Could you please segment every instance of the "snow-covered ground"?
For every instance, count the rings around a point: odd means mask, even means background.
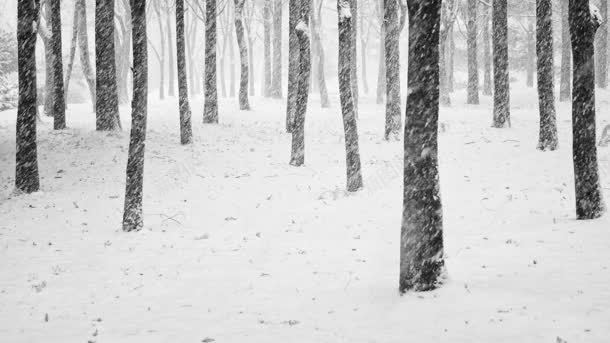
[[[194,145],[179,146],[177,100],[153,101],[150,106],[145,169],[145,229],[137,233],[122,233],[121,223],[130,114],[127,107],[122,108],[124,131],[112,134],[95,132],[90,105],[72,105],[67,114],[69,130],[54,133],[49,117],[39,127],[39,159],[42,193],[14,196],[14,110],[0,113],[0,342],[287,342],[556,342],[558,337],[569,342],[607,342],[610,332],[610,216],[591,222],[575,222],[569,105],[558,106],[560,151],[543,153],[536,150],[538,123],[536,91],[513,83],[511,129],[491,129],[491,98],[482,97],[482,106],[464,106],[465,92],[453,93],[453,108],[442,108],[440,141],[442,190],[448,282],[438,291],[398,296],[397,285],[402,186],[402,141],[383,142],[383,106],[375,105],[372,96],[362,98],[359,127],[365,189],[354,195],[345,194],[345,156],[337,97],[329,110],[320,110],[317,96],[312,97],[306,121],[306,165],[301,168],[289,167],[290,137],[283,132],[285,102],[252,98],[253,112],[239,112],[235,99],[222,99],[219,125],[201,125],[202,99],[193,100]],[[600,149],[600,166],[606,198],[610,204],[610,148]],[[608,123],[610,93],[598,94],[598,124]]]

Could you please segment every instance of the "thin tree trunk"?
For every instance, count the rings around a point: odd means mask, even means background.
[[[359,108],[359,96],[358,73],[357,53],[358,39],[358,17],[359,13],[358,8],[358,0],[350,0],[352,19],[351,27],[352,31],[351,40],[351,64],[352,62],[351,71],[351,76],[350,80],[352,89],[352,95],[355,117],[358,118]]]
[[[449,92],[448,83],[449,83],[447,69],[447,40],[449,32],[449,25],[452,25],[453,5],[453,0],[443,2],[441,13],[441,20],[443,24],[440,30],[439,43],[439,64],[440,62],[439,74],[440,106],[451,106],[451,100]]]
[[[527,32],[526,34],[527,38],[527,42],[526,69],[526,87],[533,87],[534,74],[535,62],[535,35],[532,22],[533,21],[529,20]]]
[[[250,106],[248,96],[249,75],[248,56],[248,49],[244,34],[243,13],[244,4],[245,0],[235,0],[235,30],[239,49],[241,70],[239,96],[239,104],[240,110],[250,110]]]
[[[296,36],[296,26],[300,16],[301,0],[289,0],[289,66],[287,98],[286,115],[286,131],[291,134],[295,108],[298,84],[298,73],[299,51],[299,46],[298,39]]]
[[[491,69],[492,61],[491,51],[490,36],[489,26],[491,9],[486,9],[486,14],[484,17],[483,34],[482,32],[483,46],[484,72],[483,95],[490,96],[492,95],[492,79],[491,75],[492,73]]]
[[[560,102],[571,101],[571,73],[570,75],[571,67],[571,47],[569,23],[568,17],[569,7],[569,0],[560,0],[561,4],[561,15],[562,37],[562,55],[560,77]]]
[[[229,40],[228,38],[229,58],[229,65],[230,71],[229,69],[230,84],[229,95],[231,98],[235,97],[235,87],[236,89],[235,80],[235,60],[233,40],[234,37],[232,28],[228,28]]]
[[[360,16],[361,31],[360,40],[361,60],[362,62],[361,73],[363,90],[365,94],[368,94],[369,90],[367,74],[367,47],[368,37],[366,37],[363,31],[364,27],[364,16]]]
[[[596,74],[598,87],[605,89],[607,88],[608,80],[607,64],[608,46],[608,27],[607,23],[608,17],[608,7],[607,0],[600,0],[600,10],[603,21],[597,33],[597,46],[595,47],[596,57],[597,55],[596,63],[597,69]]]
[[[409,12],[409,50],[408,83],[409,92],[407,97],[404,148],[404,191],[401,234],[399,292],[404,293],[409,290],[424,291],[436,288],[441,281],[444,270],[442,212],[438,167],[438,132],[439,96],[439,41],[441,9],[441,0],[408,0]]]
[[[454,34],[455,30],[453,25],[449,27],[448,40],[447,63],[447,69],[448,91],[453,94],[454,90],[454,86],[455,80],[454,81],[455,53],[455,39]]]
[[[114,22],[114,0],[96,0],[95,28],[96,64],[96,129],[99,131],[111,131],[119,129],[119,118],[117,85],[115,57]]]
[[[272,69],[271,92],[271,97],[278,99],[282,99],[282,0],[274,0],[273,17],[273,65]]]
[[[169,81],[168,88],[168,95],[174,98],[175,94],[175,76],[174,65],[176,65],[174,61],[173,46],[173,36],[171,26],[172,28],[171,21],[171,10],[169,5],[166,5],[167,14],[166,17],[167,30],[166,30],[168,46],[168,59],[169,57],[168,72]]]
[[[551,0],[537,0],[536,13],[537,22],[536,29],[537,78],[540,119],[540,125],[538,149],[543,150],[555,150],[558,145],[555,106],[554,89],[554,68],[552,20],[552,4]]]
[[[264,0],[263,7],[263,36],[264,74],[263,93],[264,97],[271,97],[271,0]]]
[[[510,98],[508,60],[508,37],[507,14],[507,0],[493,0],[493,13],[492,17],[493,45],[494,77],[494,98],[493,121],[493,127],[500,128],[510,127]]]
[[[352,58],[351,52],[354,50],[351,48],[353,33],[352,23],[354,20],[351,11],[350,0],[337,0],[338,14],[339,47],[338,60],[338,71],[340,99],[345,139],[346,156],[347,192],[355,192],[359,190],[363,187],[359,149],[359,144],[356,115],[352,95],[352,83],[350,79],[352,75],[351,69],[354,65],[350,62]]]
[[[96,108],[96,86],[90,59],[87,28],[87,19],[86,4],[85,0],[76,0],[76,8],[78,12],[78,42],[80,54],[80,59],[81,67],[89,88],[92,104],[93,112]]]
[[[65,107],[65,102],[63,66],[62,46],[61,23],[61,12],[60,1],[52,1],[51,14],[51,26],[52,28],[51,43],[53,54],[54,87],[53,88],[53,106],[54,130],[61,130],[66,128]]]
[[[313,32],[312,33],[312,40],[317,59],[316,77],[318,84],[318,89],[320,94],[321,104],[322,108],[329,108],[329,99],[325,76],[325,53],[320,34],[321,22],[320,8],[316,9],[312,7],[311,19]],[[320,1],[320,6],[322,6],[322,1]]]
[[[217,4],[216,0],[206,0],[205,51],[205,64],[204,87],[204,108],[203,123],[218,123],[218,105],[217,82],[217,23],[216,18]],[[224,72],[223,64],[221,64],[221,73]]]
[[[15,181],[16,189],[22,192],[29,193],[38,191],[40,187],[37,154],[36,122],[37,96],[36,63],[36,30],[40,5],[40,0],[17,0],[17,35],[19,92],[16,127],[16,158]]]
[[[192,134],[191,111],[188,95],[188,89],[186,68],[185,45],[184,6],[184,0],[176,0],[176,41],[177,63],[178,83],[179,101],[180,123],[180,137],[181,144],[190,144],[192,141]]]
[[[154,5],[154,9],[157,17],[157,23],[159,31],[160,42],[159,61],[159,95],[159,99],[163,100],[165,97],[165,33],[163,27],[162,19],[160,10],[160,6],[159,2],[162,0],[157,0]]]
[[[380,27],[379,48],[378,71],[377,86],[376,95],[377,93],[376,103],[381,105],[384,101],[384,97],[386,93],[386,67],[385,60],[386,58],[385,53],[386,31],[386,27],[384,19],[385,14],[384,5],[384,0],[377,0],[376,4],[377,4],[380,16]]]
[[[308,100],[311,65],[310,37],[309,30],[310,3],[305,3],[300,6],[300,12],[298,22],[295,29],[299,45],[299,59],[297,63],[299,71],[297,77],[297,90],[292,131],[292,147],[290,164],[294,166],[303,166],[305,159],[305,136],[304,132],[305,118]]]
[[[75,6],[73,16],[73,21],[72,25],[73,29],[72,32],[72,36],[69,55],[67,68],[65,76],[64,87],[64,98],[66,101],[66,108],[67,106],[68,100],[69,86],[73,68],[76,52],[77,41],[78,35],[78,4],[75,0]]]
[[[479,79],[478,72],[477,49],[477,40],[478,30],[477,26],[478,14],[478,0],[468,0],[468,15],[467,38],[468,60],[468,75],[467,98],[467,104],[479,104]]]
[[[131,6],[133,49],[133,89],[132,112],[132,120],[126,176],[126,186],[123,221],[123,231],[128,232],[141,230],[143,226],[143,182],[145,147],[147,112],[148,84],[148,66],[146,20],[146,1],[131,0]]]
[[[386,77],[386,97],[385,120],[385,126],[384,137],[386,141],[392,138],[398,139],[401,126],[401,112],[400,104],[401,98],[400,75],[400,62],[399,43],[400,31],[398,17],[398,4],[397,0],[384,0],[384,19],[386,35],[385,36],[385,45],[384,49]]]
[[[573,90],[572,113],[573,149],[573,159],[575,182],[576,213],[577,219],[592,219],[600,217],[604,211],[603,195],[600,184],[597,158],[595,106],[595,74],[594,51],[594,39],[596,31],[601,23],[591,14],[588,0],[569,0],[569,16],[573,61]]]

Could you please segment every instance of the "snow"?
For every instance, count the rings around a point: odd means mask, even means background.
[[[346,1],[341,1],[340,6],[341,6],[340,9],[339,17],[342,21],[344,19],[351,18],[352,17],[350,5],[348,1],[349,0],[344,0]]]
[[[194,116],[194,143],[188,147],[179,145],[177,99],[150,103],[144,190],[145,229],[138,233],[123,234],[121,227],[130,112],[122,106],[123,132],[96,133],[89,104],[71,105],[67,112],[68,130],[54,132],[49,117],[39,127],[39,149],[42,192],[29,195],[13,195],[15,110],[0,112],[0,339],[4,342],[238,342],[348,342],[555,342],[558,337],[568,342],[605,342],[610,334],[610,244],[609,217],[587,222],[575,222],[569,105],[557,103],[560,149],[554,152],[536,151],[538,125],[536,92],[519,84],[512,84],[512,129],[491,129],[491,97],[482,97],[480,106],[465,105],[465,89],[452,94],[453,107],[441,109],[440,165],[448,280],[439,291],[398,296],[397,287],[402,191],[402,141],[383,141],[383,105],[375,105],[374,95],[360,98],[359,129],[365,189],[355,195],[346,194],[342,121],[335,93],[330,109],[320,110],[317,94],[312,97],[306,122],[306,166],[299,168],[289,166],[290,136],[284,133],[284,102],[253,97],[253,112],[239,112],[236,99],[222,99],[219,125],[204,125]],[[599,150],[606,199],[610,198],[610,149]],[[609,92],[598,93],[598,127],[608,124]],[[192,100],[193,113],[201,115],[202,99]]]
[[[301,20],[302,21],[299,21],[295,28],[298,31],[300,31],[307,35],[309,34],[309,29],[307,24],[305,21]]]

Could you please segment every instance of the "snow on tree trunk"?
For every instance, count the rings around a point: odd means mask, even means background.
[[[551,0],[537,0],[536,7],[536,43],[537,65],[537,79],[540,119],[540,125],[538,149],[543,150],[555,150],[558,146],[554,92],[554,68],[552,18],[552,4]]]
[[[483,18],[484,22],[483,27],[482,37],[483,43],[483,56],[484,72],[483,91],[483,95],[490,96],[492,95],[492,80],[491,73],[492,75],[491,67],[492,63],[490,37],[489,25],[490,21],[490,15],[492,9],[488,8],[484,17]]]
[[[376,104],[383,104],[386,92],[386,65],[385,48],[386,36],[385,13],[384,4],[385,0],[377,0],[377,4],[379,13],[380,20],[379,37],[379,47],[378,70],[377,86],[376,95]]]
[[[301,0],[289,0],[289,47],[288,84],[287,95],[286,118],[286,131],[291,134],[292,130],[295,109],[298,83],[298,76],[299,46],[298,39],[296,36],[296,26],[300,16],[301,6]]]
[[[294,116],[292,124],[292,146],[290,164],[294,166],[303,166],[305,158],[305,153],[304,149],[305,145],[304,132],[305,118],[308,100],[311,65],[311,54],[310,47],[309,26],[310,6],[306,3],[301,6],[300,10],[299,21],[296,26],[295,30],[299,45],[299,58],[297,64],[298,70],[297,79],[296,102],[294,105]]]
[[[148,66],[146,20],[146,1],[131,0],[131,6],[133,50],[133,88],[132,111],[132,122],[126,174],[126,186],[123,222],[123,232],[138,231],[143,227],[142,203],[143,197],[143,181],[147,112],[148,88]]]
[[[51,1],[51,26],[52,30],[51,39],[51,47],[53,54],[53,72],[54,76],[53,97],[53,126],[55,130],[61,130],[66,128],[65,111],[65,100],[64,85],[62,44],[61,25],[61,12],[60,1]]]
[[[91,64],[88,39],[87,24],[86,4],[85,0],[76,0],[76,9],[78,12],[78,42],[80,54],[80,63],[87,83],[89,88],[91,98],[93,111],[96,109],[96,91],[95,78],[93,74],[93,70]]]
[[[401,233],[399,290],[401,294],[409,290],[424,291],[437,288],[444,272],[442,218],[438,166],[438,141],[439,87],[439,42],[441,7],[441,0],[408,0],[409,12],[409,44],[408,91],[406,111],[404,146],[404,194]]]
[[[602,19],[598,13],[592,13],[588,0],[569,0],[569,18],[573,60],[573,89],[572,108],[573,158],[575,182],[576,214],[578,219],[593,219],[601,216],[604,211],[603,197],[599,178],[596,141],[595,94],[594,39],[596,30],[600,26]]]
[[[321,16],[321,7],[316,11],[315,7],[314,7],[311,14],[312,38],[312,42],[317,60],[317,67],[315,71],[318,88],[320,94],[321,106],[323,108],[327,108],[330,106],[329,101],[328,91],[326,83],[325,68],[325,57],[324,48],[322,43],[320,34]],[[320,6],[324,3],[322,0],[319,1]]]
[[[357,52],[358,24],[358,0],[350,0],[351,11],[352,17],[351,28],[352,32],[351,39],[352,40],[351,45],[351,79],[352,95],[354,110],[356,118],[358,118],[359,100],[358,73]]]
[[[271,0],[264,0],[263,7],[263,38],[264,60],[264,75],[263,94],[266,98],[271,96],[271,19]]]
[[[400,75],[400,59],[399,46],[400,30],[398,18],[398,0],[384,0],[384,10],[385,42],[384,50],[386,77],[386,97],[385,120],[385,126],[384,137],[386,141],[392,138],[398,139],[401,126],[401,112],[400,104],[401,98]]]
[[[467,30],[468,70],[467,100],[467,104],[479,104],[479,80],[477,54],[477,40],[478,30],[477,26],[478,14],[478,0],[468,0],[468,12],[467,16],[468,20]]]
[[[282,99],[282,0],[274,0],[273,17],[273,65],[272,69],[271,92],[271,97],[278,99]]]
[[[203,123],[218,123],[218,105],[217,82],[217,65],[216,61],[217,51],[217,23],[216,18],[217,4],[216,0],[206,0],[205,33],[205,64],[204,87],[204,108]]]
[[[246,44],[243,19],[243,12],[245,0],[234,0],[235,6],[235,29],[240,57],[240,71],[241,69],[240,77],[239,100],[239,106],[240,110],[250,110],[249,100],[248,97],[249,75],[248,48]]]
[[[607,24],[608,12],[608,7],[607,0],[600,0],[600,12],[603,21],[596,35],[597,40],[596,41],[595,54],[597,58],[596,63],[597,68],[596,73],[598,87],[605,89],[607,88],[608,80],[607,66],[608,44],[608,28]]]
[[[493,127],[500,128],[510,127],[510,98],[508,60],[508,37],[507,14],[507,0],[493,0],[492,15],[493,47],[494,94]]]
[[[17,190],[27,193],[37,192],[40,188],[37,155],[36,121],[37,95],[36,64],[36,26],[40,4],[40,0],[17,0],[17,33],[19,94],[16,127],[16,162],[15,185]]]
[[[177,62],[178,84],[179,101],[180,123],[180,138],[181,144],[188,144],[192,142],[192,134],[191,111],[188,96],[188,90],[186,66],[185,47],[185,43],[184,8],[184,0],[176,0],[176,40]]]
[[[562,44],[561,53],[560,88],[560,102],[571,101],[571,73],[570,75],[571,67],[571,47],[569,23],[568,17],[569,9],[569,0],[560,0],[561,4],[561,22],[562,34],[561,38]]]
[[[356,116],[352,94],[351,71],[353,64],[351,63],[352,41],[352,23],[354,19],[351,12],[350,0],[337,0],[339,45],[338,56],[338,69],[339,91],[345,139],[346,156],[347,192],[355,192],[359,190],[363,187],[359,149],[359,143]]]
[[[95,39],[96,61],[96,130],[101,131],[110,131],[119,129],[119,117],[117,85],[117,73],[115,61],[114,18],[114,0],[96,0],[95,21]]]

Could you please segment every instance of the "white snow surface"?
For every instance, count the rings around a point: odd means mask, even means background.
[[[290,136],[284,133],[284,102],[252,97],[253,112],[239,112],[236,99],[221,99],[220,125],[201,125],[202,99],[192,100],[194,143],[187,147],[179,145],[177,99],[150,103],[145,170],[145,230],[135,233],[122,233],[121,226],[130,113],[128,107],[121,108],[124,131],[117,133],[97,133],[89,104],[68,106],[68,130],[54,132],[49,117],[39,127],[39,161],[42,191],[31,195],[14,195],[15,109],[0,114],[0,342],[271,342],[558,342],[606,342],[610,334],[610,226],[609,218],[585,222],[575,221],[569,104],[558,104],[560,151],[537,152],[538,116],[536,90],[513,84],[511,129],[491,129],[491,98],[482,96],[482,106],[465,105],[465,90],[452,93],[453,107],[441,109],[440,164],[446,261],[449,280],[437,291],[399,296],[397,290],[402,193],[402,141],[383,141],[384,105],[375,105],[373,95],[361,97],[359,130],[365,189],[357,194],[346,194],[343,131],[337,96],[331,97],[332,107],[321,111],[316,94],[310,101],[306,122],[306,166],[299,168],[289,166]],[[600,167],[606,200],[610,200],[610,149],[599,149]],[[598,93],[598,127],[608,122],[608,93]]]

